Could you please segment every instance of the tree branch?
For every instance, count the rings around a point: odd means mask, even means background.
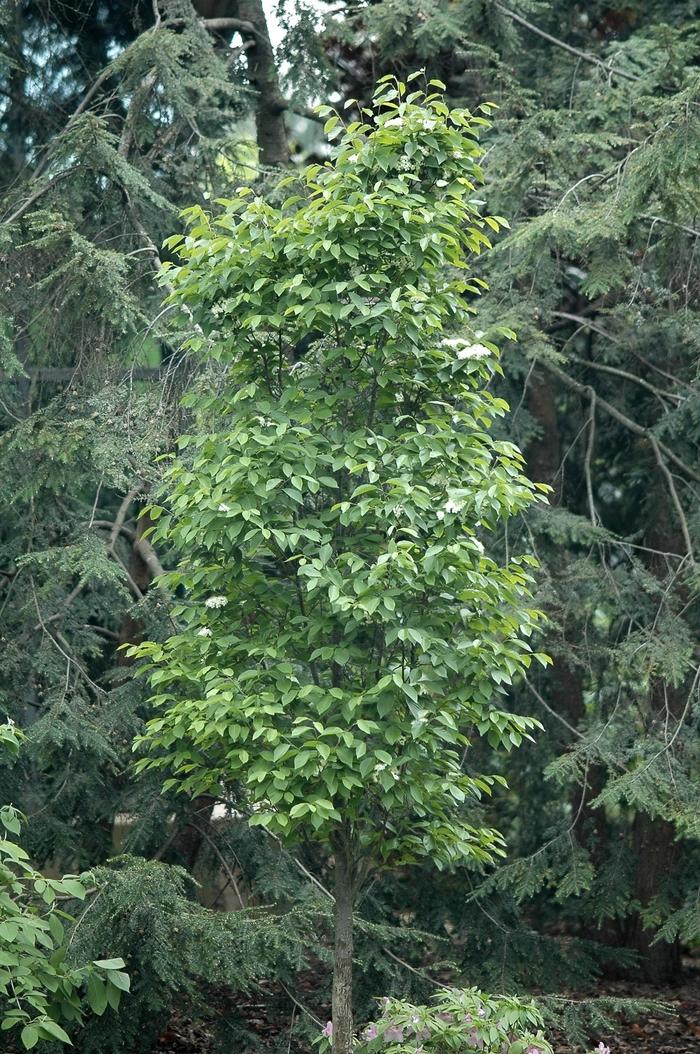
[[[607,75],[619,76],[638,83],[642,78],[626,71],[610,67],[602,60],[590,53],[582,51],[553,36],[527,20],[522,16],[505,7],[500,3],[496,2],[495,7],[504,15],[525,28],[530,32],[586,62],[601,68]]]
[[[683,471],[687,476],[695,481],[700,483],[700,473],[687,464],[681,459],[668,447],[655,437],[651,431],[629,417],[606,400],[597,395],[597,406],[618,421],[635,434],[644,437],[650,442],[654,441],[665,457]],[[566,386],[580,394],[590,398],[590,387],[575,380],[553,363],[541,359],[541,364],[552,373]]]

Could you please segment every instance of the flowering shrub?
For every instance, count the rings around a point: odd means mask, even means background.
[[[191,350],[224,367],[220,382],[188,395],[194,434],[183,436],[163,488],[164,505],[150,508],[154,537],[177,555],[178,565],[162,581],[180,593],[172,613],[179,626],[166,641],[140,642],[129,654],[148,660],[154,713],[136,747],[144,752],[139,768],[167,772],[165,787],[232,798],[249,819],[288,844],[311,836],[333,859],[335,906],[333,1041],[334,1054],[349,1054],[352,1046],[352,909],[362,885],[381,869],[429,859],[437,868],[490,862],[504,853],[502,836],[484,823],[479,802],[505,781],[502,773],[481,772],[470,744],[479,737],[510,751],[541,726],[532,718],[507,711],[506,690],[534,661],[549,662],[530,645],[541,616],[532,605],[534,554],[514,553],[501,564],[486,553],[483,539],[545,495],[546,487],[528,481],[519,449],[490,432],[508,408],[489,388],[500,370],[497,340],[515,337],[506,326],[475,329],[473,301],[484,284],[467,269],[506,221],[479,213],[481,116],[447,108],[439,82],[420,89],[384,78],[361,124],[331,113],[325,131],[340,138],[330,162],[284,179],[291,196],[276,204],[243,187],[212,216],[197,206],[187,211],[188,233],[169,238],[171,302],[186,305]]]
[[[542,1033],[543,1020],[540,1012],[533,1002],[510,997],[487,995],[475,988],[442,990],[430,1006],[417,1006],[401,1000],[385,998],[381,1002],[381,1017],[364,1028],[357,1042],[357,1050],[365,1054],[381,1051],[385,1054],[446,1054],[455,1051],[478,1051],[484,1054],[553,1054],[553,1049]],[[321,1045],[332,1036],[332,1023],[328,1022],[320,1037]]]
[[[512,997],[490,996],[475,988],[465,989],[444,989],[429,1006],[417,1006],[401,1000],[385,998],[381,1000],[381,1017],[364,1028],[356,1042],[356,1049],[363,1054],[443,1054],[454,1051],[488,1054],[554,1054],[552,1046],[543,1034],[543,1018],[535,1002]],[[322,1030],[318,1042],[322,1049],[330,1046],[333,1034],[333,1026],[330,1020]],[[601,1041],[589,1054],[612,1054],[610,1047]]]

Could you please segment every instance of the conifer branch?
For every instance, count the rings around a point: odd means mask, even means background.
[[[684,472],[687,476],[695,481],[700,483],[700,473],[687,464],[668,447],[654,436],[650,430],[632,419],[602,397],[597,396],[597,405],[635,434],[641,436],[650,441],[654,439],[663,455]],[[590,397],[590,386],[577,381],[554,364],[543,359],[541,363],[565,385],[579,394]]]
[[[495,6],[500,12],[532,33],[588,63],[597,66],[610,76],[619,76],[632,81],[638,82],[642,79],[635,74],[608,66],[603,60],[592,54],[581,50],[567,43],[547,32],[530,22],[522,16],[496,2]]]

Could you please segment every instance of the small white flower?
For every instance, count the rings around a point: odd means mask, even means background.
[[[445,515],[444,510],[438,510],[436,514],[438,519],[439,520],[443,520]]]
[[[464,347],[457,351],[457,358],[461,360],[468,359],[479,359],[487,357],[491,354],[490,350],[482,344],[478,343],[473,345]]]
[[[462,508],[464,503],[449,499],[444,506],[445,512],[450,513],[458,513]]]
[[[222,503],[219,504],[218,509],[219,512],[227,513],[230,511],[230,507],[226,504],[222,502]]]
[[[206,608],[220,608],[226,606],[229,600],[224,596],[209,596],[204,602]]]
[[[201,637],[212,637],[212,630],[207,627],[203,627],[198,630],[197,635]]]

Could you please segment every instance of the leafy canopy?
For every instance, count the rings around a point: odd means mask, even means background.
[[[479,132],[488,122],[464,109],[448,109],[439,90],[425,94],[385,77],[359,124],[331,114],[325,130],[340,137],[331,162],[306,168],[300,186],[278,206],[242,188],[214,219],[198,207],[188,210],[189,234],[168,239],[181,261],[167,270],[173,301],[186,307],[198,329],[190,343],[219,359],[226,369],[217,389],[186,397],[198,416],[198,431],[184,438],[166,478],[167,508],[152,508],[156,537],[174,547],[182,562],[166,579],[184,595],[174,611],[180,628],[164,642],[140,643],[130,653],[148,658],[157,714],[138,743],[149,751],[140,768],[172,770],[168,783],[192,794],[239,785],[254,822],[281,836],[349,834],[362,857],[380,863],[431,857],[440,867],[470,857],[485,861],[503,850],[498,832],[473,824],[474,803],[500,778],[469,770],[470,735],[486,735],[492,745],[517,746],[537,722],[505,711],[498,699],[532,659],[528,638],[539,618],[530,605],[531,556],[516,556],[501,565],[485,555],[479,536],[526,508],[540,495],[522,473],[522,455],[512,443],[494,439],[488,429],[508,408],[487,387],[499,369],[495,329],[486,335],[474,330],[472,301],[484,283],[467,275],[468,261],[490,245],[485,231],[505,221],[479,214]]]

